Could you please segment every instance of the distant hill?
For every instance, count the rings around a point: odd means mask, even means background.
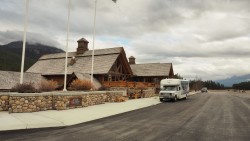
[[[223,80],[219,80],[215,81],[218,82],[225,85],[225,86],[230,87],[234,84],[236,84],[242,82],[250,81],[250,74],[246,74],[248,75],[236,76],[234,76]]]
[[[0,70],[13,71],[20,71],[21,65],[22,48],[23,42],[21,41],[16,41],[5,45],[0,45]],[[25,61],[25,65],[24,69],[26,70],[34,64],[42,55],[47,54],[60,53],[64,52],[64,51],[55,47],[43,45],[41,44],[34,44],[26,43]]]

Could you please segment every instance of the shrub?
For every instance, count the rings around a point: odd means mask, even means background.
[[[56,90],[57,86],[58,88],[58,83],[56,81],[52,80],[45,80],[43,81],[42,81],[39,89],[44,92],[52,91]]]
[[[32,83],[24,83],[22,84],[17,84],[13,87],[11,89],[12,92],[25,93],[33,93],[38,92],[34,86],[34,84]]]
[[[71,83],[70,88],[72,90],[90,90],[94,88],[93,83],[92,85],[91,81],[87,80],[83,80],[77,79],[75,80]]]

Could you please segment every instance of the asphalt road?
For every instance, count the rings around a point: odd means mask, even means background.
[[[175,102],[168,102],[142,109],[102,119],[69,127],[44,129],[28,130],[5,132],[0,132],[0,141],[9,140],[19,140],[24,141],[32,140],[36,141],[40,140],[49,141],[73,141],[77,140],[82,141],[84,140],[89,141],[146,141],[150,140],[157,141],[166,141],[170,140],[179,141],[231,141],[250,141],[250,96],[245,96],[222,93],[207,93],[205,94],[198,94],[190,97],[186,100]]]

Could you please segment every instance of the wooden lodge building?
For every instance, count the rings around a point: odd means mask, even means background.
[[[124,51],[123,47],[114,47],[116,48],[99,49],[94,51],[94,70],[93,75],[95,79],[94,83],[97,88],[101,87],[103,85],[107,86],[109,85],[113,86],[120,85],[125,82],[144,82],[156,84],[159,84],[160,80],[164,78],[170,78],[174,76],[174,72],[173,70],[172,63],[161,63],[139,64],[135,64],[135,57],[130,57],[128,62],[125,51]],[[90,79],[92,59],[92,50],[88,50],[88,43],[89,43],[86,39],[82,38],[76,42],[78,42],[77,52],[68,52],[68,66],[67,70],[68,74],[67,78],[67,82],[68,86],[74,79]],[[58,84],[63,85],[64,77],[65,57],[65,53],[59,53],[55,54],[50,54],[42,56],[32,67],[27,70],[27,72],[37,73],[41,73],[45,78],[50,79],[57,80]]]
[[[165,78],[172,78],[174,75],[172,64],[173,63],[154,63],[140,64],[136,64],[135,61],[135,57],[131,56],[129,59],[129,63],[131,68],[133,72],[133,80],[137,82],[146,82],[155,83],[159,83],[160,81],[161,80]]]
[[[93,75],[95,79],[95,85],[98,89],[102,83],[110,81],[126,81],[132,78],[133,74],[129,64],[127,60],[125,52],[123,47],[117,47],[115,48],[101,49],[95,50],[94,55],[94,70]],[[92,50],[88,50],[88,43],[89,43],[86,39],[82,38],[82,39],[78,40],[78,47],[76,52],[69,52],[68,55],[67,84],[70,84],[70,81],[76,79],[90,79],[92,59]],[[58,84],[63,85],[64,80],[65,58],[65,53],[59,53],[55,54],[50,54],[42,56],[33,66],[25,72],[40,73],[48,79],[52,79],[58,82]]]
[[[15,86],[15,85],[20,83],[20,72],[8,71],[0,71],[0,91],[7,91],[5,92],[11,91],[9,90]],[[47,79],[45,78],[38,73],[24,73],[23,77],[24,83],[30,83],[35,84],[33,85],[37,88],[39,88],[41,80],[42,81]]]
[[[123,47],[116,47],[114,48],[98,49],[94,51],[94,70],[93,74],[94,78],[94,84],[97,89],[103,86],[117,87],[122,86],[128,86],[128,83],[141,82],[149,86],[157,86],[162,78],[170,78],[174,76],[173,68],[172,63],[160,63],[138,64],[135,63],[135,58],[130,56],[129,61],[126,57],[126,54]],[[78,42],[77,52],[68,52],[67,80],[67,88],[73,80],[78,79],[84,79],[90,80],[91,69],[92,59],[92,50],[88,50],[88,43],[89,43],[86,39],[82,38],[76,42]],[[65,53],[58,53],[52,54],[44,55],[31,67],[25,72],[31,74],[29,73],[40,74],[44,78],[57,81],[61,88],[63,87],[64,78],[65,60]]]

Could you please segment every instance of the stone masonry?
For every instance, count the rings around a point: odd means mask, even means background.
[[[144,95],[144,99],[145,98],[153,97],[155,94],[155,88],[150,88],[146,90],[143,90]]]
[[[138,89],[133,87],[129,88],[131,87],[110,87],[109,90],[114,91],[124,91],[126,92],[128,97],[131,95],[129,94],[137,93],[142,95],[140,97],[145,98],[153,97],[155,94],[155,87],[147,87],[147,88],[146,90],[142,90],[142,94],[141,93],[141,89]],[[114,98],[111,99],[114,100]]]
[[[37,93],[7,93],[1,94],[0,92],[0,111],[9,111],[9,113],[21,113],[34,112],[50,110],[54,109],[57,110],[65,110],[75,108],[85,107],[94,105],[103,104],[106,102],[122,102],[117,100],[124,96],[124,92],[122,91],[94,91],[92,92],[59,92]]]
[[[9,96],[7,95],[3,95],[1,96],[0,97],[0,111],[8,111],[9,101]]]
[[[9,112],[12,113],[18,113],[33,112],[42,111],[51,110],[52,108],[52,95],[44,95],[34,96],[34,94],[32,95],[26,95],[22,96],[14,95],[16,96],[10,95],[9,100]]]
[[[54,105],[54,109],[59,110],[63,110],[75,108],[85,107],[94,105],[103,104],[105,103],[106,95],[105,93],[95,93],[87,94],[81,93],[83,94],[77,93],[76,94],[68,95],[61,95],[53,96]],[[78,105],[74,105],[70,103],[73,100],[79,100],[80,103]]]

